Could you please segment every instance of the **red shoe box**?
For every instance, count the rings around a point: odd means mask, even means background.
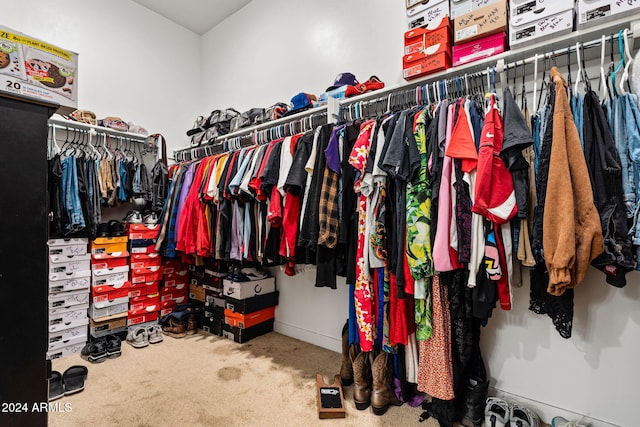
[[[123,284],[115,285],[103,285],[92,287],[91,297],[93,303],[97,303],[101,302],[112,301],[116,299],[121,298],[129,297],[130,282],[124,282]]]
[[[177,294],[161,294],[160,297],[161,303],[171,301],[173,301],[179,304],[188,302],[189,297],[188,293],[183,295]]]
[[[150,294],[159,293],[160,287],[160,281],[154,281],[152,282],[147,282],[132,284],[130,288],[130,292],[129,293],[130,297],[137,297],[141,295],[146,295]]]
[[[175,271],[174,273],[164,274],[164,281],[165,285],[170,285],[178,283],[189,283],[190,281],[189,277],[190,277],[188,270],[182,270],[180,271]],[[165,270],[166,272],[166,268],[164,266]]]
[[[406,80],[411,80],[426,75],[445,70],[451,67],[451,59],[449,51],[429,55],[424,53],[416,53],[403,56],[403,78]]]
[[[429,49],[431,54],[437,53],[441,51],[445,51],[450,49],[452,40],[451,35],[450,21],[448,17],[444,17],[439,24],[432,28],[415,28],[404,33],[404,54],[407,55],[424,51]]]
[[[453,46],[453,66],[456,66],[475,61],[496,55],[502,53],[507,50],[507,39],[505,33],[500,33],[467,43],[463,43],[455,46]]]
[[[130,240],[137,240],[156,239],[159,233],[161,227],[160,224],[153,225],[137,224],[129,224],[128,232],[128,236]]]
[[[160,293],[163,294],[179,294],[179,295],[188,293],[189,285],[186,283],[180,283],[171,285],[167,285],[166,282],[160,289]]]
[[[144,323],[158,320],[158,311],[153,311],[149,312],[145,310],[129,310],[127,317],[127,325],[130,326]]]
[[[97,270],[128,266],[129,262],[128,256],[129,256],[128,252],[124,252],[122,253],[118,253],[118,255],[112,254],[109,256],[102,256],[106,254],[97,256],[93,256],[91,262],[92,269]]]
[[[155,253],[146,254],[140,253],[135,253],[131,255],[131,268],[135,270],[136,269],[153,267],[157,266],[161,266],[162,259],[159,253],[155,252]]]
[[[158,311],[160,310],[160,296],[158,292],[154,294],[147,295],[143,295],[136,297],[130,298],[129,303],[129,311],[135,310]]]
[[[150,282],[162,280],[163,278],[163,273],[162,266],[155,266],[151,267],[133,269],[131,272],[131,282],[134,283]]]

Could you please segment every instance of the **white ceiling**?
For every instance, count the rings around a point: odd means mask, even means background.
[[[132,0],[135,2],[200,35],[204,34],[210,29],[249,3],[252,0],[182,0],[178,1],[172,0]]]

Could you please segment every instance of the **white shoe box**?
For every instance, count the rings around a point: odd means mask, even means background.
[[[451,19],[454,19],[460,16],[468,13],[474,10],[491,4],[497,2],[505,0],[450,0],[450,9]]]
[[[82,305],[86,308],[88,307],[90,296],[88,291],[82,290],[77,291],[65,292],[54,294],[50,294],[48,298],[49,304],[50,314],[53,309],[62,309],[67,308],[73,306],[78,306]]]
[[[101,269],[92,271],[93,282],[93,286],[99,286],[107,284],[114,285],[119,285],[123,283],[128,280],[129,276],[129,266],[124,266],[120,267],[116,267],[108,269]]]
[[[53,351],[71,345],[80,344],[84,345],[87,341],[87,336],[85,331],[85,335],[78,335],[65,340],[59,340],[51,342],[51,339],[48,346],[48,351]],[[86,331],[86,327],[85,330]]]
[[[275,292],[275,277],[268,277],[263,279],[244,282],[234,282],[230,280],[223,280],[224,295],[227,297],[241,300],[259,295]]]
[[[514,25],[510,23],[509,28],[509,43],[512,48],[516,47],[521,44],[534,41],[538,42],[552,37],[556,37],[562,34],[569,33],[573,30],[573,8],[562,12],[533,21],[529,22],[524,22],[520,25]]]
[[[46,357],[50,360],[70,356],[74,354],[80,353],[85,345],[85,342],[81,343],[69,344],[56,350],[48,351]]]
[[[640,7],[640,0],[578,0],[577,5],[577,23],[578,29],[600,24],[617,15],[624,14],[631,12],[637,12]]]
[[[78,306],[73,306],[65,310],[55,310],[49,314],[48,328],[49,332],[55,332],[88,324],[87,311],[82,305]]]
[[[126,313],[129,309],[129,297],[119,298],[113,301],[109,302],[103,302],[95,303],[91,305],[88,312],[89,316],[93,319],[98,319],[114,315],[121,313]]]
[[[68,343],[75,342],[80,342],[80,340],[86,341],[87,335],[87,326],[78,326],[75,327],[58,331],[49,333],[48,350],[56,349],[64,346]]]
[[[55,273],[49,275],[49,292],[54,293],[78,290],[89,289],[91,284],[91,270],[82,270],[69,273]]]
[[[570,1],[527,0],[510,0],[510,25],[519,26],[540,20],[574,8],[574,3]]]
[[[61,255],[65,256],[70,255],[72,256],[86,254],[88,247],[88,239],[84,238],[70,238],[68,239],[49,239],[47,244],[49,248],[49,255]]]
[[[440,23],[444,17],[450,16],[449,3],[447,0],[437,0],[435,1],[430,1],[426,4],[419,3],[407,10],[407,26],[408,30],[420,27],[425,27],[433,23]]]
[[[66,273],[70,273],[78,271],[89,270],[91,269],[90,263],[91,255],[87,253],[79,255],[49,255],[49,274]]]

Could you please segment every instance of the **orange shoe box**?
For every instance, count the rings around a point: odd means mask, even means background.
[[[94,255],[107,254],[117,252],[126,252],[128,239],[126,236],[121,236],[119,237],[101,237],[97,238],[91,242],[91,253]]]
[[[225,324],[243,329],[249,328],[258,324],[274,318],[275,316],[275,305],[255,312],[245,314],[234,312],[228,309],[224,309]]]

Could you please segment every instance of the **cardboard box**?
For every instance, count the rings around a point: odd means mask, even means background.
[[[97,258],[94,255],[91,261],[91,265],[93,270],[97,270],[112,269],[112,268],[128,266],[129,264],[128,252],[121,253],[111,254],[111,256],[106,256]]]
[[[109,293],[107,294],[117,295],[128,296],[129,290],[131,286],[131,282],[127,281],[113,284],[109,283],[99,285],[94,285],[91,289],[92,295],[104,294]]]
[[[83,305],[88,307],[89,299],[89,293],[84,290],[80,290],[78,291],[74,291],[54,294],[48,295],[48,305],[49,309],[60,309],[67,308],[73,306],[79,305]]]
[[[97,338],[103,336],[123,331],[126,331],[127,321],[127,313],[122,313],[102,318],[89,320],[89,331],[90,335]]]
[[[54,351],[70,345],[82,344],[83,347],[87,340],[86,329],[86,325],[83,329],[85,334],[74,336],[65,340],[55,338],[49,337],[48,351]]]
[[[404,55],[421,52],[428,50],[427,54],[433,54],[449,50],[451,45],[451,32],[449,19],[445,17],[438,23],[434,23],[434,28],[415,28],[404,33]]]
[[[240,300],[226,297],[225,308],[238,313],[249,313],[264,309],[265,308],[278,305],[279,291],[273,292],[253,297]]]
[[[223,326],[223,336],[238,343],[244,343],[257,337],[273,331],[274,323],[274,318],[246,329],[242,329],[225,324]]]
[[[510,25],[518,26],[537,21],[550,16],[569,10],[573,10],[574,6],[573,2],[554,1],[542,0],[510,0],[509,14],[510,16],[509,21]]]
[[[223,280],[224,293],[225,297],[237,299],[241,300],[259,295],[275,292],[275,278],[271,277],[263,279],[245,282],[234,282],[230,280]]]
[[[615,18],[617,15],[633,13],[637,12],[640,7],[640,0],[578,0],[577,5],[577,25],[579,29],[599,24],[611,18]]]
[[[508,18],[506,0],[503,0],[477,9],[473,11],[458,17],[454,20],[454,43],[457,44],[463,42],[467,42],[498,33],[506,32],[508,28]]]
[[[439,23],[444,18],[450,16],[449,2],[445,0],[437,0],[435,1],[431,1],[426,4],[421,3],[414,6],[407,10],[407,29],[430,26],[429,25],[434,22]]]
[[[135,253],[131,255],[131,268],[133,269],[146,268],[158,266],[161,266],[162,258],[159,253],[156,252],[147,254],[139,253]]]
[[[183,293],[188,294],[189,285],[186,283],[175,283],[171,285],[167,285],[166,282],[165,283],[160,289],[160,293],[163,294],[181,294]]]
[[[129,310],[127,318],[127,326],[139,325],[145,323],[150,322],[157,321],[158,317],[158,311],[147,312],[143,310],[135,310],[133,311]]]
[[[564,34],[572,32],[573,28],[573,8],[569,10],[531,22],[524,23],[518,26],[510,25],[510,43],[511,47],[515,47],[524,43],[535,41],[537,42]]]
[[[417,53],[409,55],[405,55],[403,58],[403,78],[406,80],[411,80],[426,75],[445,70],[451,67],[451,60],[449,52],[442,52],[434,55],[427,55],[423,53]]]
[[[503,0],[450,0],[450,7],[451,19],[454,19],[460,16],[471,12],[477,9],[490,4],[500,1],[505,1]]]
[[[203,317],[206,318],[213,318],[221,320],[224,322],[225,316],[225,310],[223,307],[215,306],[205,306],[203,312]]]
[[[165,286],[174,286],[178,284],[186,284],[190,283],[190,276],[188,271],[180,271],[178,272],[169,274],[165,274],[163,279]]]
[[[117,299],[116,303],[100,303],[91,305],[88,312],[89,316],[93,319],[98,319],[116,315],[122,313],[126,313],[129,308],[129,299],[127,298]]]
[[[206,301],[205,300],[205,292],[203,287],[192,283],[189,287],[189,297],[190,299],[202,302]]]
[[[60,255],[64,256],[71,255],[69,256],[86,254],[88,247],[88,239],[84,238],[72,238],[64,239],[50,239],[46,242],[49,248],[49,255]]]
[[[90,255],[87,253],[77,255],[49,255],[49,274],[64,273],[72,273],[78,271],[83,271],[90,270]]]
[[[132,310],[158,311],[161,309],[160,300],[160,296],[158,292],[154,294],[146,295],[137,296],[139,297],[130,298],[129,305],[129,309]]]
[[[85,345],[85,341],[80,343],[75,343],[67,345],[51,351],[47,351],[46,358],[49,360],[53,360],[58,358],[67,357],[81,352]]]
[[[507,38],[505,33],[500,33],[467,43],[460,44],[453,47],[453,66],[456,66],[493,56],[504,52],[507,48]]]
[[[88,324],[87,313],[86,309],[82,306],[71,306],[68,310],[54,311],[54,313],[49,312],[48,321],[48,332],[55,332]]]
[[[225,318],[225,323],[231,326],[237,327],[241,329],[246,329],[254,326],[258,324],[274,318],[275,314],[275,307],[270,307],[251,313],[237,313],[225,308],[224,312]]]
[[[172,301],[178,304],[180,304],[188,302],[189,296],[188,292],[184,294],[161,294],[160,297],[161,303],[163,302]]]
[[[84,271],[80,271],[69,273],[57,273],[49,275],[49,293],[55,293],[85,289],[88,290],[91,284],[91,270],[86,270]]]
[[[154,240],[136,240],[131,242],[131,253],[134,254],[139,253],[143,254],[147,254],[156,253],[155,244]]]
[[[77,109],[78,67],[78,54],[3,26],[0,26],[0,47],[7,56],[8,64],[0,69],[0,73],[6,83],[2,85],[1,91],[51,103],[57,103],[64,107],[64,113],[70,112]]]
[[[217,336],[222,336],[223,330],[224,321],[222,319],[212,318],[204,318],[202,326],[203,331],[210,333]]]
[[[113,268],[96,270],[92,270],[93,283],[92,283],[94,287],[99,286],[110,284],[113,285],[122,284],[125,282],[129,281],[129,266],[122,266]]]
[[[94,256],[97,255],[110,254],[119,252],[121,253],[127,251],[127,246],[128,238],[125,236],[120,236],[116,237],[101,237],[97,238],[91,242],[91,252]]]
[[[99,293],[95,292],[92,292],[91,301],[94,304],[104,304],[104,306],[117,304],[124,302],[128,302],[129,296],[129,287],[125,287],[123,288],[117,288],[112,290]]]
[[[131,298],[138,297],[144,295],[159,294],[160,290],[159,283],[161,282],[157,281],[152,282],[148,282],[142,283],[132,284],[129,290],[129,295]]]
[[[221,294],[215,294],[205,289],[205,307],[219,307],[224,308],[226,305],[226,298]]]
[[[153,266],[149,267],[141,268],[136,268],[131,270],[131,283],[137,283],[150,282],[162,280],[163,278],[162,266]]]
[[[128,229],[128,236],[131,241],[136,240],[150,240],[156,239],[158,235],[161,228],[160,224],[153,225],[137,224],[129,224]]]
[[[54,348],[58,348],[62,346],[62,343],[66,342],[70,342],[73,340],[79,343],[79,337],[85,338],[86,341],[87,333],[87,325],[82,325],[76,327],[60,330],[54,332],[50,332],[49,335],[48,345],[50,350]]]

